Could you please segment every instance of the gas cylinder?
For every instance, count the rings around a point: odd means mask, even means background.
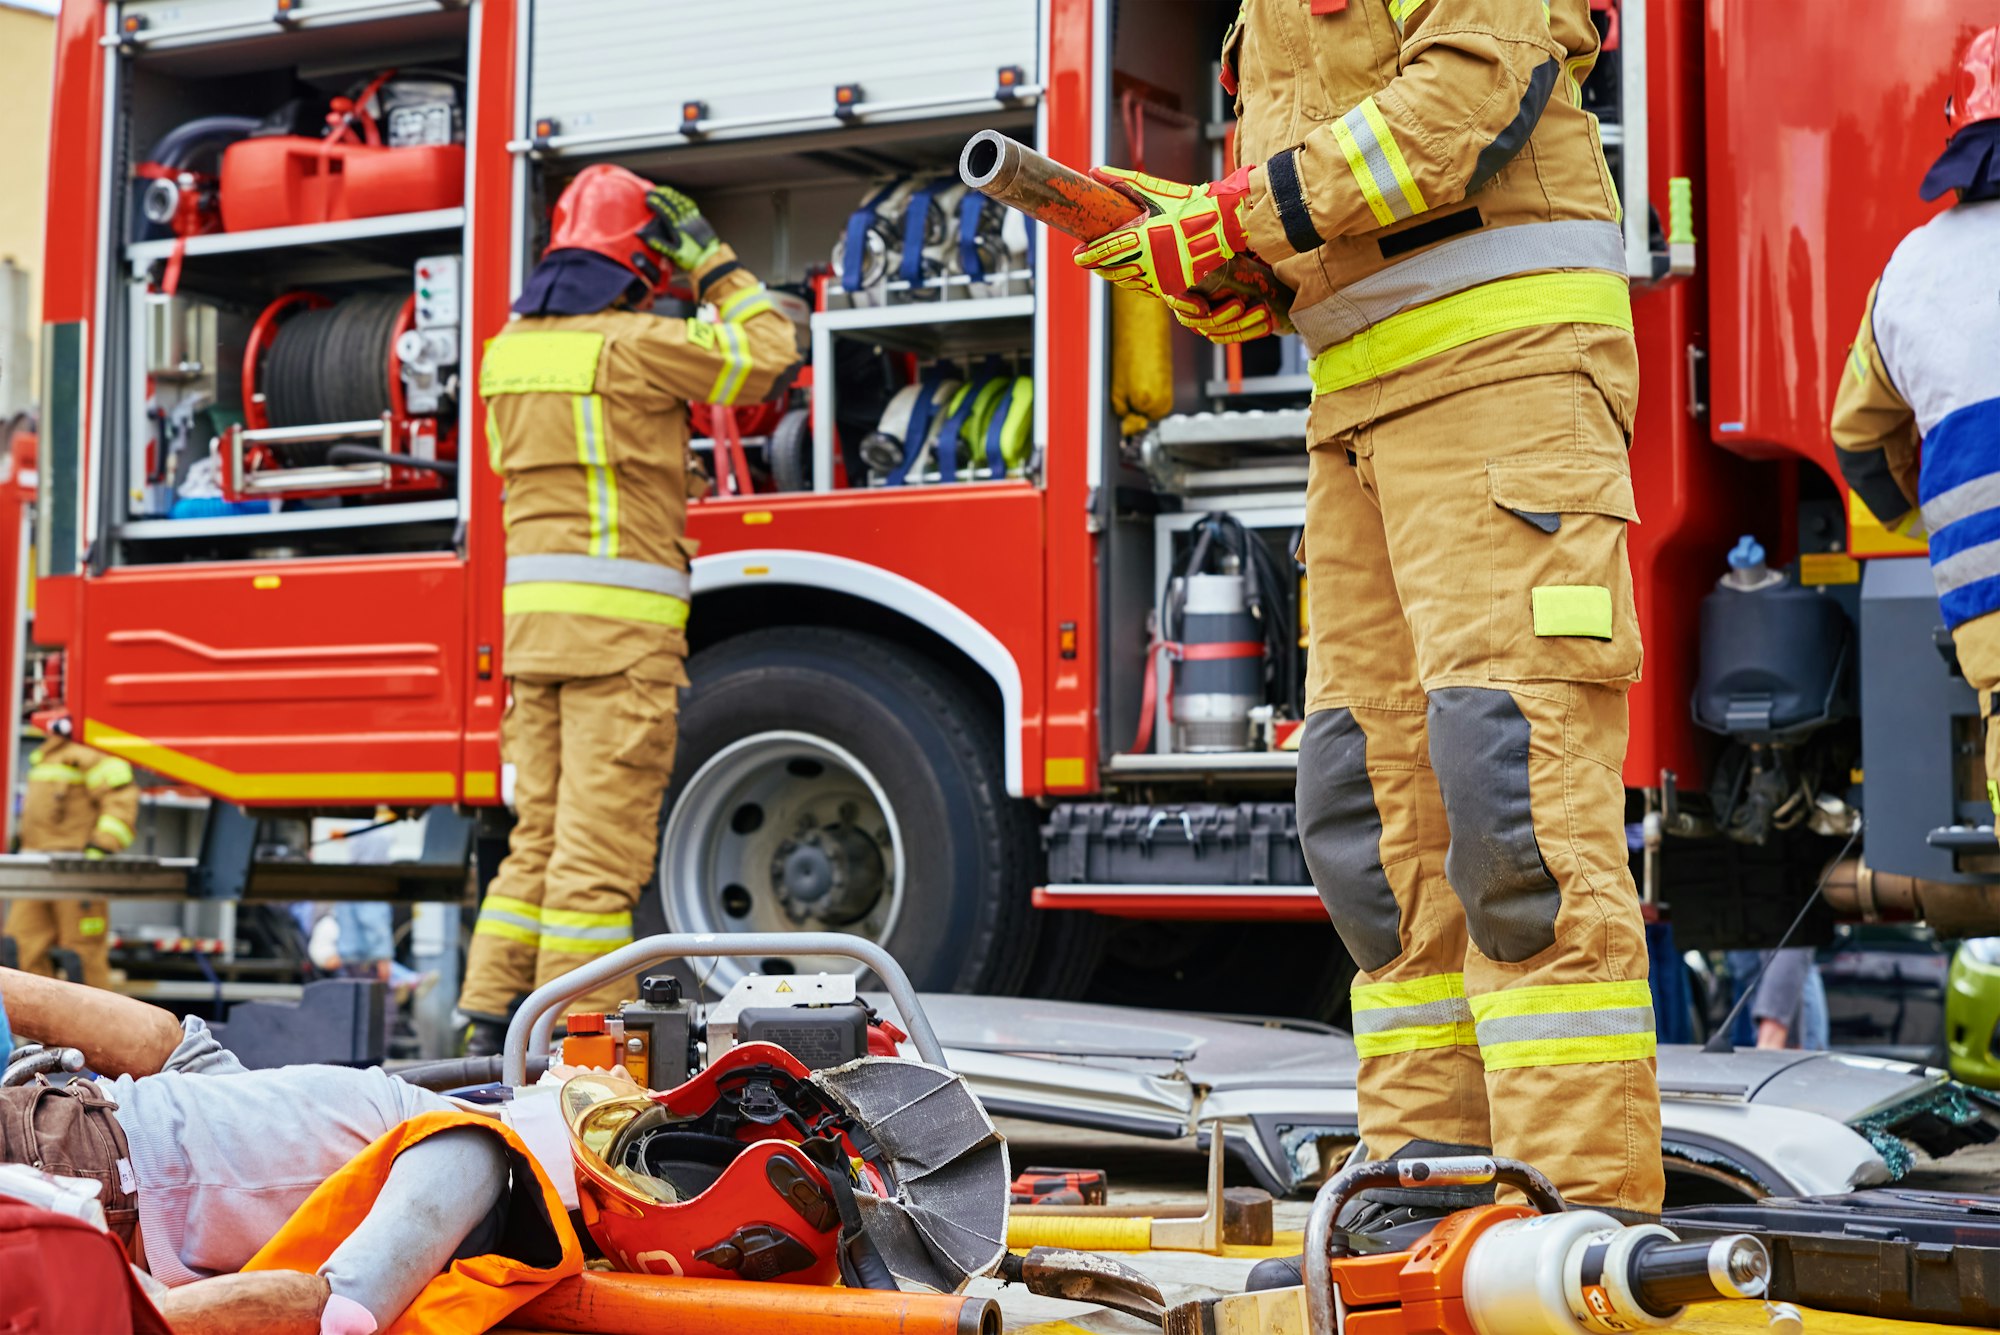
[[[1249,712],[1263,701],[1264,636],[1247,606],[1245,576],[1236,569],[1235,557],[1228,557],[1223,573],[1187,575],[1178,647],[1175,652],[1170,716],[1175,728],[1175,750],[1186,752],[1240,751],[1249,748]]]

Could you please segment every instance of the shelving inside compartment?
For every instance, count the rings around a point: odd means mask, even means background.
[[[754,487],[761,492],[890,484],[893,466],[869,467],[860,442],[904,421],[916,388],[944,362],[958,386],[1004,370],[1019,406],[1001,424],[1012,478],[1029,472],[1035,303],[1025,221],[987,203],[973,223],[974,272],[968,273],[960,240],[966,206],[955,176],[958,155],[973,132],[993,126],[1031,140],[1035,121],[1033,106],[1021,105],[983,114],[667,147],[617,156],[618,164],[687,192],[744,264],[788,300],[810,370],[780,407],[741,405],[735,415]],[[549,206],[584,162],[564,157],[540,173],[530,211],[530,257],[546,247]],[[914,284],[901,276],[908,209],[916,200],[925,210]],[[959,481],[992,480],[981,450],[964,444]],[[697,408],[695,449],[711,454],[713,413]],[[941,472],[935,463],[899,475],[896,486],[936,484]],[[843,279],[849,250],[864,258],[860,290],[849,292]],[[828,443],[816,452],[814,412],[831,417],[819,430]],[[664,314],[689,314],[687,305],[668,302],[654,308]],[[934,438],[949,414],[939,411],[928,420]],[[971,413],[954,429],[970,435]],[[873,217],[853,222],[874,201]]]
[[[114,298],[107,306],[105,447],[109,552],[117,564],[263,555],[275,546],[308,554],[339,555],[448,548],[457,514],[456,439],[464,213],[467,14],[436,12],[147,50],[118,59],[112,195]]]

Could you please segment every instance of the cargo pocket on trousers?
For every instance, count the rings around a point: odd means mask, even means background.
[[[1627,526],[1637,520],[1630,477],[1622,467],[1588,458],[1549,455],[1488,462],[1491,603],[1490,620],[1491,677],[1505,681],[1562,681],[1628,684],[1638,679],[1642,660],[1627,550]]]
[[[670,681],[644,679],[628,675],[625,690],[619,706],[619,720],[624,739],[613,758],[615,763],[637,769],[663,772],[671,768],[677,738],[679,686]]]

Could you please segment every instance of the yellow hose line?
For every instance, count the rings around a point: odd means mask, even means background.
[[[1148,1218],[1096,1218],[1085,1216],[1027,1216],[1009,1218],[1008,1245],[1015,1250],[1041,1246],[1091,1251],[1146,1251],[1151,1249],[1152,1220]]]

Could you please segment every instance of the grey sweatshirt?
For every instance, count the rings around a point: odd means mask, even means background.
[[[196,1017],[186,1019],[184,1038],[160,1074],[103,1082],[128,1141],[137,1188],[139,1220],[150,1271],[169,1286],[238,1270],[273,1237],[316,1187],[382,1134],[414,1115],[453,1107],[446,1099],[375,1071],[313,1065],[247,1072]]]

